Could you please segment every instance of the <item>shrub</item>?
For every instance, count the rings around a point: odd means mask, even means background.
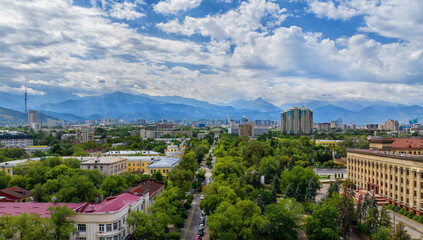
[[[418,221],[419,220],[419,216],[415,215],[412,219],[415,221]]]
[[[418,222],[423,224],[423,215],[419,217]]]
[[[180,218],[177,218],[175,225],[178,229],[179,227],[179,229],[184,227],[185,221],[182,217],[178,217]]]
[[[180,234],[177,232],[170,232],[167,237],[168,240],[180,240],[181,238]]]
[[[181,218],[185,219],[189,218],[188,217],[187,213],[185,209],[182,209],[180,213],[181,217]]]
[[[404,213],[404,209],[401,208],[398,212],[399,214],[403,214]]]
[[[413,219],[414,217],[415,216],[416,216],[414,212],[410,212],[408,215],[409,218]]]
[[[395,212],[399,212],[399,211],[401,208],[397,206],[396,208],[395,206]]]
[[[393,204],[388,204],[386,207],[389,209],[391,209],[392,205]]]
[[[191,208],[191,204],[189,202],[185,202],[184,204],[184,208],[187,210]]]
[[[190,193],[187,197],[187,202],[189,202],[191,204],[193,202],[194,198],[195,197],[191,194]]]

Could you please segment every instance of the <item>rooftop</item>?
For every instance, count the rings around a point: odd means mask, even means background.
[[[148,166],[148,168],[172,168],[176,166],[179,162],[180,159],[179,158],[171,157],[163,157],[158,160],[155,161]]]
[[[27,190],[16,186],[14,187],[8,188],[0,190],[0,196],[2,196],[6,198],[7,199],[13,200],[13,201],[26,198],[30,196],[30,191]]]
[[[96,157],[94,158],[89,160],[81,163],[82,165],[91,164],[111,164],[126,160],[126,158],[116,157]]]
[[[149,193],[150,199],[154,197],[155,194],[159,191],[165,187],[163,186],[165,186],[163,182],[160,182],[154,179],[144,179],[140,184],[133,187],[129,188],[128,192],[135,194],[136,193],[139,195],[143,195]]]
[[[380,151],[368,149],[356,149],[348,148],[347,151],[348,152],[365,154],[370,155],[374,155],[379,156],[392,158],[399,159],[415,161],[422,162],[423,160],[423,156],[415,155],[408,154],[394,153],[388,151],[378,150]]]
[[[111,151],[103,153],[101,154],[104,155],[133,155],[137,154],[148,155],[159,155],[159,153],[154,151],[138,150],[136,151]]]
[[[423,148],[423,138],[394,138],[394,141],[392,145],[392,148],[398,149],[413,148]]]

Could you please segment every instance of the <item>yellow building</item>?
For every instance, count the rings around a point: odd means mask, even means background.
[[[147,171],[147,166],[153,162],[153,161],[158,159],[158,157],[150,156],[129,156],[125,157],[127,160],[127,171],[130,172],[139,172],[146,173]]]
[[[172,169],[178,165],[180,160],[179,158],[169,157],[164,157],[157,160],[156,160],[147,166],[147,172],[145,172],[149,175],[151,175],[157,172],[161,172],[165,179],[168,179],[169,173],[170,171],[171,173]]]
[[[174,145],[173,141],[171,144],[167,146],[167,148],[165,152],[166,157],[173,157],[180,158],[180,160],[183,156],[185,151],[185,147],[183,144],[181,147],[177,145]]]
[[[400,206],[409,211],[412,211],[419,216],[423,214],[423,157],[410,155],[389,153],[383,143],[379,142],[381,149],[377,150],[373,149],[368,150],[358,149],[347,149],[347,175],[355,184],[357,188],[373,192],[380,195],[393,205]]]
[[[333,147],[334,147],[341,143],[343,141],[341,140],[333,140],[317,139],[319,140],[315,140],[315,142],[316,146]]]
[[[36,160],[30,159],[23,159],[21,160],[17,160],[5,162],[4,163],[0,163],[0,171],[2,171],[8,175],[11,176],[13,176],[14,172],[14,168],[19,165],[24,164],[28,164],[28,162],[33,162]],[[39,160],[39,158],[34,158],[37,159]]]

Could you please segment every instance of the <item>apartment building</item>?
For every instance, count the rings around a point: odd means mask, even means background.
[[[89,169],[96,169],[100,171],[100,173],[107,175],[119,175],[123,174],[126,170],[126,164],[127,160],[126,158],[116,157],[96,157],[98,158],[91,159],[87,161],[83,162],[80,163],[80,167],[82,170]]]
[[[347,149],[347,174],[354,183],[358,189],[364,189],[380,195],[392,204],[402,207],[409,211],[412,211],[419,216],[423,214],[423,157],[415,155],[400,153],[396,153],[392,152],[392,139],[380,139],[371,141],[370,139],[371,149],[366,150],[360,149]]]
[[[139,172],[146,173],[147,171],[147,166],[153,162],[154,161],[160,159],[156,156],[126,156],[125,158],[127,159],[126,166],[128,172]]]
[[[94,141],[94,128],[83,126],[81,127],[76,128],[76,139],[79,143],[90,142]]]
[[[289,134],[294,135],[302,133],[303,134],[312,134],[313,130],[313,111],[304,107],[302,108],[295,107],[285,111],[281,113],[281,132],[284,134]]]
[[[11,148],[22,148],[27,147],[33,145],[33,136],[29,135],[19,134],[2,134],[4,135],[0,135],[0,145]]]

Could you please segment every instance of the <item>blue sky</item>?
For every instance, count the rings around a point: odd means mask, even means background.
[[[365,102],[386,101],[407,104],[423,104],[422,90],[423,84],[423,0],[282,0],[278,1],[266,0],[125,0],[121,1],[105,0],[54,0],[35,0],[31,1],[2,0],[0,7],[0,93],[23,94],[25,82],[31,94],[48,96],[55,92],[66,92],[78,96],[88,96],[119,91],[135,94],[145,93],[151,95],[177,95],[217,103],[245,99],[250,100],[261,97],[277,105],[318,100],[332,101],[347,100]]]

